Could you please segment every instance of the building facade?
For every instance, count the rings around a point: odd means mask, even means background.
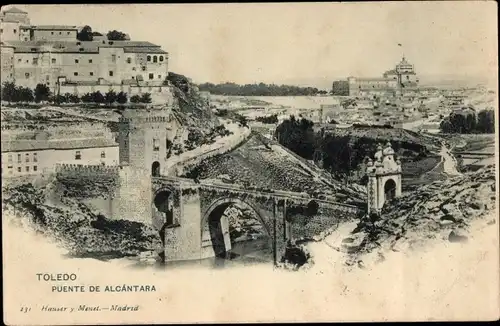
[[[1,172],[2,178],[33,175],[37,175],[55,170],[56,164],[96,165],[114,166],[118,164],[119,156],[118,144],[109,139],[89,138],[91,139],[57,140],[47,141],[25,140],[14,140],[2,142],[2,152],[1,156],[2,162]]]
[[[99,37],[92,41],[81,41],[76,38],[80,28],[76,26],[62,26],[48,25],[40,26],[22,25],[30,22],[26,12],[19,13],[13,8],[2,13],[2,31],[1,54],[2,58],[1,73],[2,83],[8,81],[24,87],[35,88],[37,84],[43,84],[48,86],[54,94],[61,93],[61,87],[72,90],[79,95],[92,86],[105,85],[107,89],[117,89],[124,85],[139,87],[153,87],[150,92],[162,92],[166,82],[168,71],[168,53],[159,46],[149,42],[133,41],[128,40],[118,41],[108,40],[104,37]]]
[[[350,96],[363,96],[377,94],[395,95],[402,92],[416,88],[418,85],[419,81],[413,65],[409,63],[405,57],[403,56],[402,60],[396,65],[395,69],[389,70],[384,73],[383,77],[369,78],[348,77],[349,93]]]

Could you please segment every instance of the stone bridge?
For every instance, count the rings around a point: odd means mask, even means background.
[[[230,240],[227,222],[223,218],[224,211],[232,204],[239,204],[253,211],[264,228],[272,246],[275,263],[280,261],[287,244],[301,234],[293,234],[296,229],[292,227],[296,220],[295,216],[312,216],[317,214],[328,215],[330,219],[334,219],[336,212],[354,216],[360,213],[359,207],[312,198],[306,194],[265,189],[247,188],[238,185],[218,183],[214,183],[207,180],[195,181],[191,179],[172,177],[152,177],[152,212],[153,224],[164,233],[165,261],[201,259],[215,256],[224,257],[230,248]]]

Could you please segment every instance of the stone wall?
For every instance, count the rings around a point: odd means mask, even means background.
[[[152,218],[152,205],[151,182],[151,177],[149,171],[135,169],[125,166],[119,168],[119,184],[112,204],[113,210],[113,219],[122,219],[139,222],[151,225],[153,223]]]
[[[178,176],[182,175],[206,159],[229,152],[235,148],[247,138],[251,135],[251,131],[249,128],[244,128],[240,134],[232,135],[226,137],[226,141],[207,145],[203,145],[191,151],[185,152],[176,157],[170,158],[168,162],[169,166],[165,170],[167,175],[173,175]]]

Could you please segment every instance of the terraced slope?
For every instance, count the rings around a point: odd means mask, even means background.
[[[362,189],[342,184],[291,154],[281,146],[253,132],[248,140],[229,153],[207,159],[186,173],[185,177],[201,179],[223,179],[225,182],[270,189],[303,192],[319,198],[326,198],[335,201],[363,206],[365,194]]]

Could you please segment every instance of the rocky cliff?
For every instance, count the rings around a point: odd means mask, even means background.
[[[2,214],[5,222],[30,228],[42,233],[55,240],[66,249],[68,249],[70,255],[76,257],[90,257],[103,260],[122,257],[143,255],[148,252],[155,256],[155,252],[162,248],[158,232],[151,227],[140,223],[121,220],[111,220],[101,215],[95,214],[89,207],[75,199],[62,196],[53,190],[55,185],[51,183],[47,187],[37,188],[29,183],[20,185],[4,188],[2,199]],[[59,196],[56,200],[55,196]]]
[[[446,241],[455,242],[467,241],[467,232],[472,221],[487,216],[495,212],[496,193],[495,166],[488,166],[478,171],[458,176],[441,181],[436,181],[404,196],[396,199],[385,206],[380,217],[366,216],[360,221],[349,237],[343,240],[342,248],[349,254],[349,263],[358,262],[365,253],[376,253],[383,256],[383,250],[405,251],[412,250],[424,244],[427,239],[440,238]],[[488,223],[494,223],[493,219]]]

